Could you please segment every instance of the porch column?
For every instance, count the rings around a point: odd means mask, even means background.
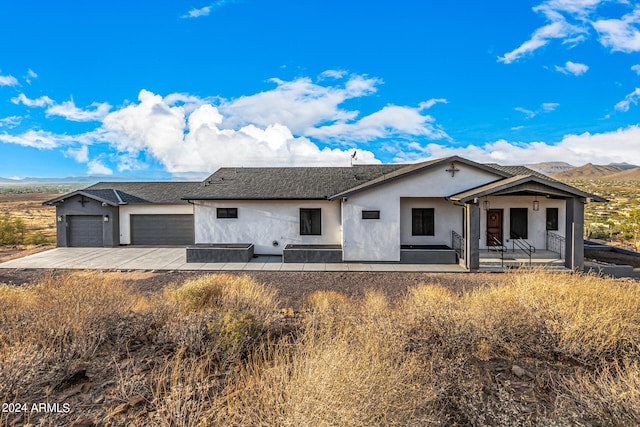
[[[479,270],[479,252],[480,230],[480,209],[478,203],[467,203],[465,206],[465,227],[466,231],[465,242],[465,267],[470,271],[475,271]]]
[[[582,270],[584,265],[584,199],[577,197],[566,199],[566,213],[565,266],[567,268],[578,270]]]

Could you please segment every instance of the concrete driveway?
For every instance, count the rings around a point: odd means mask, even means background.
[[[9,269],[87,269],[110,270],[178,270],[213,271],[396,271],[419,272],[465,272],[464,268],[458,265],[442,265],[438,264],[426,265],[410,264],[344,263],[282,263],[282,258],[278,256],[260,256],[247,263],[186,263],[186,251],[184,247],[129,247],[107,248],[71,248],[63,247],[0,263],[0,268]]]

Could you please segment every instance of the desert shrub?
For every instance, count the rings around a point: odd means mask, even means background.
[[[277,302],[275,296],[275,290],[257,283],[247,276],[238,276],[227,274],[213,274],[186,281],[180,286],[169,289],[165,293],[169,300],[175,301],[183,312],[211,311],[222,312],[231,309],[250,312],[257,318],[266,318],[277,308]]]
[[[327,290],[316,291],[309,295],[305,299],[305,305],[311,309],[311,310],[323,312],[338,312],[348,309],[350,302],[349,298],[343,294],[335,291]]]
[[[423,345],[438,344],[447,355],[471,352],[484,360],[494,357],[536,357],[555,360],[560,355],[588,364],[605,363],[610,360],[631,358],[640,356],[640,343],[637,339],[640,334],[640,285],[636,282],[625,282],[578,274],[556,274],[542,271],[511,273],[507,284],[477,289],[464,295],[456,295],[438,286],[422,285],[409,290],[401,305],[407,317],[406,327],[415,342]]]
[[[560,275],[542,271],[530,273],[511,274],[511,282],[507,289],[514,293],[521,303],[530,308],[544,325],[548,335],[553,337],[553,351],[587,364],[598,364],[617,359],[622,360],[640,357],[640,282],[624,281],[582,274]]]
[[[150,380],[152,399],[152,404],[155,410],[152,420],[153,425],[180,427],[199,426],[208,425],[205,416],[206,412],[210,407],[210,401],[218,391],[220,381],[211,357],[207,354],[197,357],[188,355],[182,351],[178,351],[175,355],[169,358],[151,373]]]
[[[35,245],[49,243],[55,243],[56,239],[55,237],[48,237],[43,233],[38,231],[38,232],[28,234],[24,239],[24,243],[28,245]]]
[[[245,349],[248,344],[258,336],[263,326],[251,313],[233,310],[228,310],[221,318],[208,323],[208,331],[214,338],[221,349],[228,353],[238,353]]]
[[[406,339],[398,333],[391,315],[382,320],[375,312],[372,316],[361,308],[373,305],[380,308],[379,298],[371,294],[366,301],[354,302],[349,313],[332,320],[322,312],[310,315],[297,341],[292,344],[284,340],[275,345],[256,352],[224,394],[214,401],[211,415],[218,425],[309,425],[319,426],[340,425],[358,426],[379,425],[423,425],[433,420],[430,404],[434,397],[434,390],[428,379],[429,370],[422,359],[406,351]]]
[[[581,370],[574,376],[562,378],[557,388],[558,396],[556,401],[557,411],[559,415],[572,418],[573,425],[601,425],[634,426],[640,425],[640,361],[626,361],[622,364],[614,363],[594,371],[588,370]]]
[[[4,340],[12,345],[25,344],[32,344],[47,348],[59,353],[61,357],[83,357],[91,355],[101,343],[109,337],[114,338],[119,332],[113,326],[118,324],[120,318],[128,316],[138,298],[123,284],[97,274],[78,273],[65,275],[47,277],[33,285],[12,291],[4,290],[1,297],[7,304],[3,320],[5,327],[1,334]]]
[[[24,243],[24,240],[27,229],[26,225],[23,219],[19,217],[13,217],[8,214],[0,215],[0,245],[12,245]]]

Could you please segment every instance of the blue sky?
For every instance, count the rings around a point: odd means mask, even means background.
[[[146,2],[26,1],[3,2],[0,12],[0,176],[126,175],[151,178],[198,177],[222,166],[291,165],[348,165],[354,149],[359,163],[410,162],[456,154],[481,162],[520,164],[557,160],[575,164],[621,162],[640,164],[640,5],[636,2],[587,0],[426,2],[398,0],[394,2],[334,1],[179,0]]]

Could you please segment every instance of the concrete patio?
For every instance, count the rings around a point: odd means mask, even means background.
[[[0,269],[75,269],[118,270],[122,271],[133,270],[173,270],[196,271],[346,271],[399,272],[466,272],[462,266],[455,264],[412,264],[378,263],[283,263],[281,256],[259,256],[246,263],[186,263],[186,251],[184,247],[130,247],[108,248],[82,248],[62,247],[5,262],[0,264]]]

